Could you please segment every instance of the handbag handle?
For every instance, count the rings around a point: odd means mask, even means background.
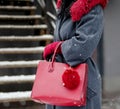
[[[55,58],[56,53],[57,55],[57,50],[58,50],[62,43],[63,42],[59,42],[55,49],[53,54],[51,64],[50,62],[49,72],[52,72],[54,70],[53,65]]]
[[[58,50],[62,43],[63,42],[59,42],[57,46],[55,48],[52,58],[52,63],[53,63],[55,59],[55,55],[57,54],[57,50]]]

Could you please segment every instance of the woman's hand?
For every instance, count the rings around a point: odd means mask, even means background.
[[[43,57],[45,60],[53,54],[56,47],[60,42],[61,41],[56,41],[58,42],[54,42],[50,44],[46,45],[46,46],[43,53]],[[57,51],[58,54],[61,54],[61,45]]]

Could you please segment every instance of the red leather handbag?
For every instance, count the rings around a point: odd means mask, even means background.
[[[64,106],[85,106],[86,104],[86,98],[87,80],[87,64],[85,63],[79,65],[74,67],[70,67],[69,65],[64,63],[54,62],[54,57],[55,59],[56,52],[61,43],[56,47],[56,49],[53,55],[52,60],[51,62],[45,61],[40,61],[38,65],[35,79],[32,90],[31,96],[32,100],[36,101],[37,102],[49,104],[53,105]]]

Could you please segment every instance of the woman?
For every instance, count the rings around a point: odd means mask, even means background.
[[[81,63],[86,62],[88,65],[88,77],[87,96],[87,104],[88,105],[79,107],[75,106],[70,106],[72,107],[66,106],[54,106],[55,109],[101,109],[101,78],[100,74],[96,65],[93,61],[91,57],[95,48],[96,48],[100,40],[103,29],[103,10],[106,5],[107,1],[108,0],[76,0],[78,1],[72,0],[58,0],[57,4],[58,10],[58,14],[56,24],[56,28],[54,32],[54,42],[46,46],[43,54],[44,58],[45,59],[49,58],[52,55],[55,48],[57,44],[61,41],[63,41],[63,42],[57,56],[56,57],[56,61],[57,61],[69,64],[71,66],[75,66]],[[53,109],[53,105],[46,105],[46,109]]]

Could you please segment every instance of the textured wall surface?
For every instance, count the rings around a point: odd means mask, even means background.
[[[114,96],[118,94],[119,96],[120,94],[120,83],[119,85],[120,79],[120,69],[119,71],[120,65],[120,16],[119,12],[120,8],[120,0],[110,0],[110,1],[106,10],[105,11],[105,21],[104,38],[104,84],[103,88],[104,86],[104,91],[105,95],[110,95],[114,94]]]

